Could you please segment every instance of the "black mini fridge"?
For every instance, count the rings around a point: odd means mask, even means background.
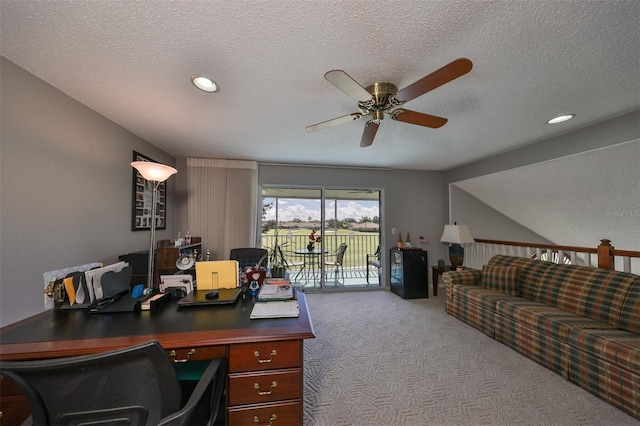
[[[391,291],[404,299],[428,298],[428,273],[427,252],[420,249],[404,249],[392,248],[390,251],[390,283]]]

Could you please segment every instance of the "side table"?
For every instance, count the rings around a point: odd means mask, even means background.
[[[442,267],[441,267],[437,265],[433,265],[431,266],[432,270],[432,274],[433,292],[434,296],[437,296],[437,293],[439,278],[444,273],[450,271],[454,270],[453,269],[451,265],[446,265]]]

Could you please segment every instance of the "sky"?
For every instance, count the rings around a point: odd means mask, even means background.
[[[278,217],[278,221],[283,222],[290,221],[297,218],[303,221],[312,220],[320,220],[320,200],[278,198],[278,205],[279,210]],[[337,218],[340,220],[347,218],[353,218],[357,220],[365,216],[372,218],[376,216],[380,216],[378,201],[354,200],[338,200]],[[276,216],[274,198],[265,198],[264,203],[273,203],[273,207],[267,212],[265,220],[275,220]],[[329,200],[327,203],[327,219],[333,218],[335,211],[335,200]]]

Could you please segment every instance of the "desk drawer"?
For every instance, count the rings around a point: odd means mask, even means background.
[[[244,373],[231,375],[229,378],[229,406],[257,403],[263,403],[281,400],[294,399],[300,398],[301,386],[301,376],[300,369],[291,369],[287,370],[262,373]]]
[[[185,362],[194,361],[209,360],[220,357],[226,357],[226,346],[206,346],[204,347],[199,347],[179,348],[171,349],[165,348],[165,352],[171,361],[180,363]]]
[[[300,425],[302,417],[300,402],[275,403],[267,406],[254,406],[234,408],[229,410],[228,415],[228,424],[235,426],[293,426]]]
[[[0,375],[0,426],[5,425],[14,425],[21,424],[30,416],[30,409],[26,397],[15,383]]]
[[[284,341],[280,342],[266,342],[230,345],[229,368],[230,373],[262,370],[266,370],[301,367],[302,362],[301,357],[302,345],[301,341]]]

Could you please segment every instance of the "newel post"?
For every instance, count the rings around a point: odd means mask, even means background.
[[[614,257],[613,253],[614,247],[610,243],[611,241],[607,239],[602,239],[600,244],[597,249],[598,261],[598,268],[610,270],[614,270]]]

